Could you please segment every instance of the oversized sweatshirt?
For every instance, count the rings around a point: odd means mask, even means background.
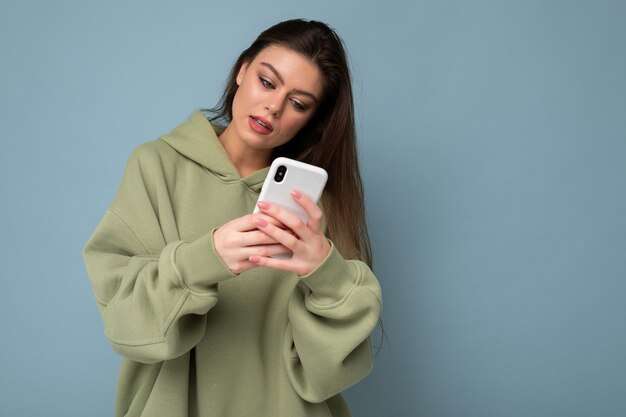
[[[105,334],[115,351],[123,357],[119,373],[116,407],[116,416],[175,417],[248,417],[350,416],[340,392],[365,377],[372,370],[372,354],[369,336],[375,327],[381,311],[381,291],[377,280],[365,262],[345,259],[330,239],[331,251],[315,270],[304,276],[260,266],[239,274],[230,271],[214,249],[213,232],[226,222],[252,212],[269,166],[242,178],[217,138],[223,129],[209,122],[201,111],[197,111],[169,134],[137,146],[130,155],[116,195],[83,249],[83,258],[104,325]]]

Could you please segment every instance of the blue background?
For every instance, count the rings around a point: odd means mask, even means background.
[[[626,4],[622,1],[398,1],[370,2],[318,0],[300,4],[284,1],[32,1],[0,0],[0,149],[2,301],[0,305],[0,416],[112,416],[118,360],[106,341],[80,251],[112,199],[131,149],[170,131],[198,108],[214,105],[235,57],[264,29],[281,20],[296,17],[320,19],[335,27],[347,44],[353,71],[360,149],[376,273],[384,289],[384,321],[387,337],[371,375],[345,393],[355,416],[522,417],[626,416],[626,57]]]

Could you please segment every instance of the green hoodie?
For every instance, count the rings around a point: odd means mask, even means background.
[[[131,153],[120,186],[111,204],[83,249],[83,257],[108,338],[115,351],[123,356],[118,383],[116,416],[181,417],[350,416],[340,392],[365,377],[373,369],[369,336],[377,324],[381,309],[381,289],[371,270],[360,260],[345,260],[330,240],[331,252],[315,270],[302,278],[291,272],[260,267],[238,274],[232,273],[216,253],[212,238],[214,230],[232,219],[252,212],[269,167],[241,178],[218,139],[221,128],[211,124],[199,110],[169,134],[139,146]]]

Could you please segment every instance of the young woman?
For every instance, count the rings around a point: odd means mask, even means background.
[[[112,203],[82,251],[108,337],[115,351],[123,356],[117,391],[116,416],[289,416],[350,416],[340,392],[366,376],[373,366],[369,338],[381,312],[381,288],[372,272],[356,146],[350,76],[341,39],[327,25],[315,21],[295,20],[282,22],[264,31],[240,56],[232,69],[223,97],[216,108],[197,112],[168,134],[139,146],[130,155],[123,178]],[[310,216],[307,224],[276,206],[261,201],[259,214],[251,214],[272,160],[281,155],[323,167],[330,176],[319,206],[297,189],[291,194]],[[272,258],[277,254],[293,252],[291,259]]]

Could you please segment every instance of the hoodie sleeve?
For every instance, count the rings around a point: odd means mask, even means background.
[[[178,357],[195,346],[203,336],[206,322],[206,314],[218,301],[217,283],[235,275],[224,264],[214,250],[212,230],[193,241],[166,239],[167,232],[158,217],[171,209],[163,198],[164,174],[159,164],[149,163],[154,156],[138,147],[129,157],[122,181],[114,200],[83,249],[83,257],[103,321],[106,335],[116,352],[132,360],[145,363],[153,363]]]
[[[330,239],[331,249],[329,254],[315,270],[301,278],[294,290],[288,308],[289,322],[284,339],[283,354],[290,380],[294,388],[303,399],[310,402],[321,402],[337,394],[365,377],[372,370],[372,357],[369,336],[375,327],[380,316],[382,305],[381,291],[378,281],[366,263],[356,260],[345,260],[336,248]]]

